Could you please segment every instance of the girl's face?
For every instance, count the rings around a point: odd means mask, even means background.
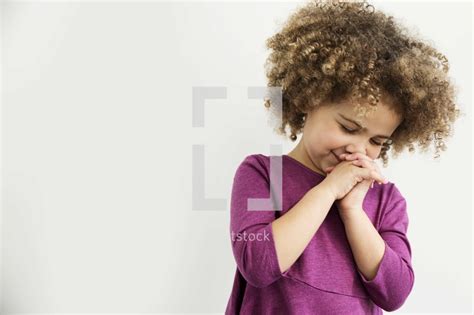
[[[337,157],[343,153],[350,153],[359,152],[366,155],[372,159],[376,159],[380,154],[382,146],[396,129],[401,122],[401,118],[387,106],[382,97],[377,105],[376,110],[365,117],[361,116],[357,117],[354,105],[347,100],[323,106],[309,113],[306,118],[303,130],[303,135],[300,142],[295,149],[293,155],[297,156],[306,164],[320,174],[327,175],[323,170],[330,166],[336,166],[340,161]]]

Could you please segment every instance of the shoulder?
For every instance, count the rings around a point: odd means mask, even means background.
[[[374,188],[369,190],[368,198],[364,202],[371,206],[379,212],[382,218],[388,213],[394,211],[406,211],[406,201],[404,196],[401,190],[398,185],[390,181],[386,184],[379,184],[375,181]]]
[[[266,155],[256,153],[248,155],[242,160],[238,166],[235,174],[235,178],[242,177],[261,177],[267,179],[269,178],[269,169],[270,157]]]
[[[402,201],[402,200],[405,201],[405,199],[401,191],[398,186],[394,183],[389,181],[388,183],[384,185],[383,193],[384,193],[386,197],[388,202],[390,203]]]
[[[269,188],[270,180],[269,171],[267,167],[268,157],[262,154],[251,154],[244,157],[242,161],[238,165],[233,179],[232,198],[237,199],[243,196],[265,196]]]
[[[395,201],[400,201],[398,200],[404,199],[404,197],[401,191],[397,185],[393,182],[389,181],[385,184],[380,184],[376,182],[374,184],[373,194],[372,197],[378,199],[382,205],[386,205]]]
[[[253,168],[259,170],[263,170],[268,168],[269,162],[270,157],[263,154],[261,154],[255,153],[257,154],[251,154],[246,156],[243,160],[238,167],[238,171],[240,169]]]
[[[258,153],[253,154],[248,155],[244,158],[244,162],[247,161],[247,162],[256,163],[262,164],[262,163],[266,164],[269,162],[270,158],[270,156]]]
[[[390,226],[409,221],[408,220],[407,202],[402,192],[396,184],[392,182],[390,182],[382,186],[381,192],[382,196],[381,198],[382,202],[382,224],[385,225],[390,225]]]

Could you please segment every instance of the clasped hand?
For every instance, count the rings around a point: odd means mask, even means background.
[[[350,172],[349,185],[347,181],[339,183],[344,187],[340,188],[335,195],[336,203],[340,214],[342,218],[349,216],[355,212],[359,211],[363,211],[362,204],[369,188],[373,188],[375,180],[380,184],[385,184],[389,182],[381,175],[381,172],[374,160],[370,159],[367,155],[360,153],[353,153],[351,154],[342,154],[338,156],[342,161],[336,166],[325,169],[328,174],[327,178],[329,179],[331,173],[335,171],[336,168],[340,168],[338,176],[347,178],[346,174]],[[343,167],[343,164],[347,165],[348,164],[362,168],[362,170],[351,167]],[[347,161],[352,163],[344,163]]]

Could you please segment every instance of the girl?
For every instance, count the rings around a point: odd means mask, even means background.
[[[424,151],[434,142],[437,156],[446,148],[443,140],[452,135],[452,125],[460,114],[454,103],[455,90],[447,75],[448,65],[446,57],[425,43],[413,37],[389,16],[377,11],[365,2],[330,3],[310,2],[290,16],[280,32],[268,39],[267,46],[273,50],[266,62],[268,85],[282,87],[282,123],[278,131],[286,136],[286,126],[291,130],[290,140],[295,141],[297,133],[302,133],[301,140],[291,152],[280,157],[282,168],[282,182],[281,211],[249,211],[250,198],[273,198],[273,188],[270,182],[270,165],[277,157],[255,154],[247,156],[235,172],[232,191],[230,226],[233,252],[237,265],[233,287],[225,314],[377,314],[398,309],[404,304],[414,285],[415,276],[411,261],[412,254],[407,232],[409,222],[406,201],[398,188],[382,176],[374,160],[381,158],[385,168],[388,160],[387,151],[392,148],[395,155],[408,148],[411,153],[416,142]],[[269,109],[274,104],[268,99],[265,104]]]

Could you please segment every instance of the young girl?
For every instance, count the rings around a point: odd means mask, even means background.
[[[412,290],[415,277],[411,262],[412,254],[407,232],[409,222],[406,201],[397,187],[382,176],[374,161],[382,157],[384,168],[388,160],[387,151],[392,148],[395,155],[408,147],[410,152],[414,150],[414,142],[424,151],[434,142],[437,156],[446,148],[443,140],[452,135],[452,125],[460,114],[454,103],[455,90],[447,75],[448,65],[446,57],[425,43],[413,37],[390,17],[364,2],[330,3],[311,2],[293,13],[280,32],[268,39],[267,46],[273,50],[266,64],[269,86],[280,86],[282,90],[282,123],[278,131],[286,136],[286,126],[291,129],[290,139],[295,142],[297,133],[302,133],[301,140],[291,152],[280,157],[282,168],[282,182],[281,211],[250,211],[248,206],[251,198],[269,198],[274,195],[270,175],[270,166],[279,157],[254,154],[246,157],[236,171],[232,187],[230,230],[232,235],[232,249],[237,265],[233,287],[225,314],[379,314],[401,308]],[[265,104],[269,108],[275,105],[268,99]]]

